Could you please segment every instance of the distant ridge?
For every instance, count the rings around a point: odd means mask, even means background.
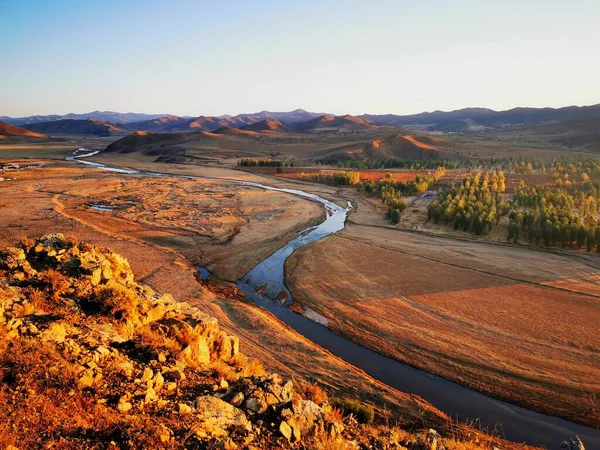
[[[485,108],[466,108],[448,112],[440,111],[427,112],[411,115],[397,115],[389,114],[379,115],[365,114],[358,116],[377,123],[403,127],[409,127],[427,129],[431,131],[464,132],[474,131],[478,132],[493,129],[529,125],[534,125],[549,122],[587,116],[600,116],[600,104],[586,106],[570,106],[559,108],[531,108],[519,107],[502,111],[497,111]]]
[[[35,132],[50,134],[81,135],[85,135],[106,136],[124,134],[132,132],[127,126],[122,124],[115,124],[110,122],[94,119],[62,119],[60,120],[34,123],[25,125],[22,127]]]
[[[37,115],[15,118],[3,116],[1,119],[8,123],[14,125],[21,125],[41,122],[45,122],[69,119],[78,120],[85,120],[92,119],[106,121],[119,124],[129,123],[131,122],[156,119],[166,115],[167,114],[150,114],[127,112],[129,113],[122,113],[110,111],[91,111],[93,112],[79,114],[73,113],[62,115]]]

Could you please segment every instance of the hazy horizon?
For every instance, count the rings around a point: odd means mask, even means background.
[[[284,111],[283,110],[263,109],[255,111],[237,112],[226,113],[215,115],[211,115],[200,112],[193,114],[179,114],[168,112],[163,112],[159,113],[155,112],[137,111],[133,110],[129,111],[101,110],[96,109],[87,111],[73,111],[43,114],[35,113],[18,116],[10,116],[0,111],[0,117],[4,116],[13,118],[37,116],[56,115],[62,116],[71,114],[78,115],[93,113],[93,112],[104,113],[137,114],[168,116],[169,115],[183,117],[183,116],[192,117],[209,116],[214,117],[244,115],[249,115],[259,113],[265,111],[273,113],[284,112],[291,112],[297,110],[304,110],[311,113],[333,114],[329,111],[313,111],[309,109],[300,107]],[[410,112],[401,114],[392,112],[382,113],[372,113],[368,111],[354,114],[358,116],[365,114],[373,114],[412,115],[417,115],[423,113],[429,113],[438,111],[449,112],[466,108],[471,109],[492,109],[485,106],[477,105],[463,107],[451,110],[434,109],[426,111]],[[552,108],[556,109],[575,106],[582,107],[600,105],[600,101],[586,104],[569,104],[558,106],[517,105],[504,109],[495,111],[503,111],[518,108],[534,108],[538,109],[545,108]],[[349,113],[336,113],[336,115],[344,115]]]
[[[490,4],[470,0],[452,2],[430,1],[418,2],[382,0],[366,4],[358,1],[296,2],[258,1],[251,4],[243,2],[144,1],[85,3],[69,0],[50,1],[0,1],[0,46],[6,62],[0,72],[0,115],[15,117],[100,111],[135,112],[197,116],[301,109],[338,114],[405,114],[476,107],[504,110],[516,107],[556,107],[599,104],[596,81],[600,73],[600,59],[593,57],[600,42],[600,4],[590,0],[549,5],[539,0]]]

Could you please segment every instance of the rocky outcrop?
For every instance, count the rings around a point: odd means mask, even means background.
[[[291,381],[265,371],[258,361],[249,359],[240,352],[238,339],[220,328],[217,321],[189,304],[175,301],[170,295],[157,293],[150,287],[137,283],[126,259],[106,249],[93,246],[59,234],[48,234],[35,241],[24,241],[19,246],[0,250],[0,404],[0,448],[126,448],[208,448],[239,449],[296,448],[347,448],[444,449],[444,439],[433,430],[413,434],[393,428],[359,424],[353,417],[331,407],[324,394],[309,398],[300,394]]]

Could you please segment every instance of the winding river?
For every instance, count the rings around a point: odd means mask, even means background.
[[[404,392],[418,395],[449,415],[462,421],[477,419],[483,429],[499,430],[501,435],[510,440],[557,450],[561,441],[576,435],[580,437],[588,449],[600,449],[600,430],[575,424],[565,420],[542,414],[498,400],[444,379],[422,371],[363,347],[334,333],[327,328],[307,318],[295,313],[287,307],[293,301],[284,281],[284,263],[294,250],[343,229],[350,205],[345,208],[316,195],[293,189],[278,188],[258,183],[238,180],[116,168],[80,159],[95,155],[98,151],[67,157],[68,161],[76,161],[89,166],[123,174],[217,180],[230,183],[287,193],[321,203],[325,209],[325,220],[318,225],[306,229],[290,242],[257,265],[237,283],[238,288],[250,299],[304,336],[333,354],[367,373],[374,378],[392,387]]]

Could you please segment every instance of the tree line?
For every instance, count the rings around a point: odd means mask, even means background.
[[[487,235],[503,216],[509,213],[509,204],[503,201],[501,193],[505,191],[505,177],[502,171],[491,173],[478,172],[474,175],[470,175],[465,178],[459,187],[450,186],[439,194],[439,200],[434,200],[428,207],[428,220],[432,218],[436,224],[442,219],[447,226],[451,225],[456,229],[472,232],[477,235]]]
[[[526,187],[522,182],[514,194],[512,206],[509,216],[508,233],[508,240],[516,243],[522,238],[526,238],[530,244],[549,246],[555,246],[585,248],[590,252],[594,247],[600,252],[600,224],[597,218],[599,193],[598,189],[593,186],[590,190],[584,191],[562,187]]]

